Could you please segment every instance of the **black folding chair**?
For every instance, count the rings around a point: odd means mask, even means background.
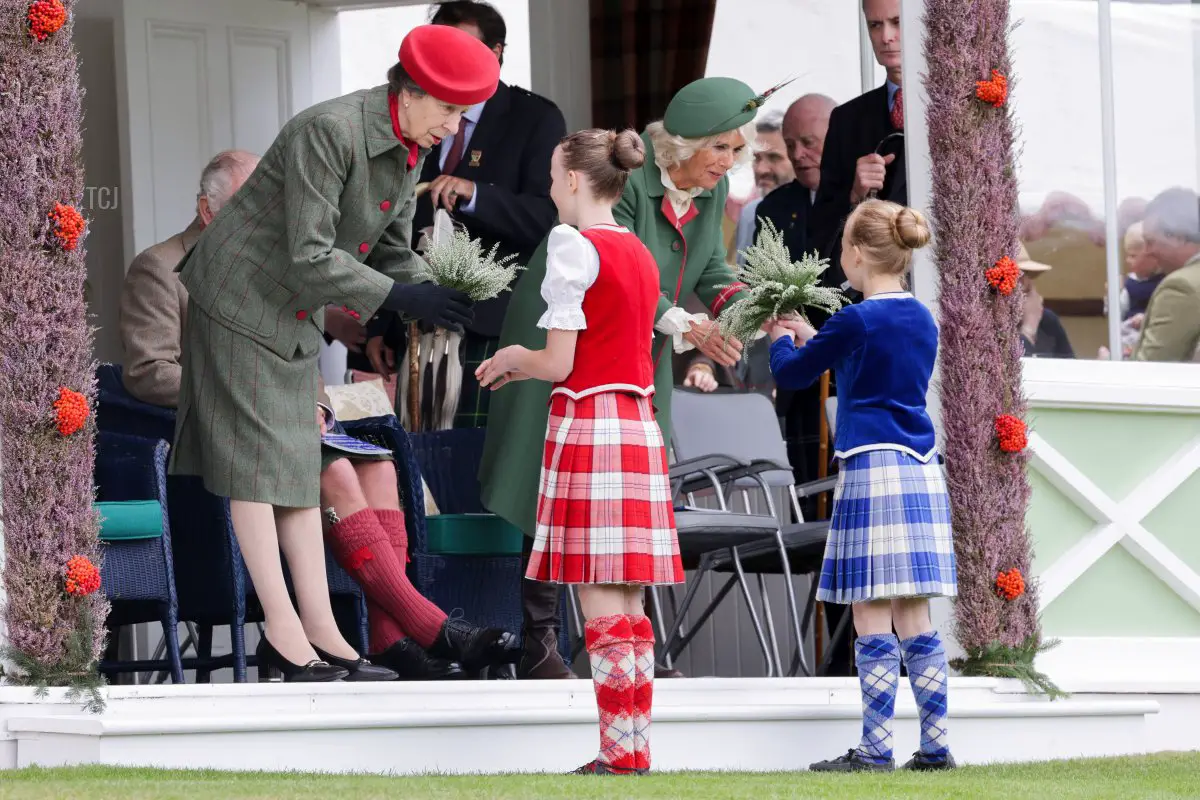
[[[719,509],[677,511],[680,547],[687,567],[691,561],[699,574],[694,577],[664,645],[664,660],[678,655],[736,583],[740,585],[768,665],[768,675],[784,673],[763,575],[783,574],[795,649],[788,674],[812,674],[804,654],[804,643],[815,607],[815,580],[828,529],[828,522],[805,522],[799,500],[832,489],[836,477],[796,486],[787,458],[786,447],[771,400],[759,394],[727,393],[704,394],[677,389],[673,394],[673,449],[677,461],[671,472],[677,496],[693,498],[698,493],[712,493]],[[705,609],[690,634],[682,634],[683,620],[694,599],[704,572],[734,573]],[[813,584],[803,615],[799,609],[792,578],[797,572],[811,575]],[[744,574],[758,574],[765,626],[759,622]],[[786,519],[774,500],[776,492],[785,492],[791,499],[792,517]],[[768,514],[756,514],[752,508],[751,495],[761,493]],[[742,497],[744,511],[736,514],[729,510],[729,498],[736,494]]]

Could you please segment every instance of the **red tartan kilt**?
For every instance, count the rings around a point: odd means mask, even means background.
[[[541,476],[536,533],[526,577],[546,582],[574,584],[671,584],[685,581],[676,532],[664,440],[654,416],[651,398],[623,392],[603,392],[575,400],[561,393],[551,398]]]

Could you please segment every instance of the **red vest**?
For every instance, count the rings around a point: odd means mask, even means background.
[[[654,391],[654,369],[652,355],[655,316],[660,293],[660,278],[657,265],[649,250],[634,234],[607,228],[591,228],[581,232],[599,253],[599,274],[585,294],[582,307],[588,326],[579,332],[572,371],[565,381],[555,384],[554,391],[578,397],[605,391],[626,391],[648,396]]]

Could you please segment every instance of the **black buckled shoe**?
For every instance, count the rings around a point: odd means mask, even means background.
[[[574,770],[567,774],[576,775],[646,775],[650,770],[620,768],[606,764],[597,760],[594,760]]]
[[[305,665],[298,665],[283,657],[264,635],[260,640],[256,650],[257,663],[259,672],[259,682],[334,682],[343,680],[349,673],[347,669],[319,660],[314,660]]]
[[[395,672],[401,681],[427,681],[464,679],[467,675],[460,664],[430,656],[421,646],[408,637],[399,640],[381,653],[371,655],[371,659],[374,663],[382,665]]]
[[[810,765],[809,770],[816,772],[892,772],[895,768],[894,758],[884,763],[879,763],[871,759],[856,748],[852,748],[845,754],[834,759],[814,763]]]
[[[503,664],[514,664],[521,658],[521,651],[517,637],[511,633],[497,629],[476,627],[462,620],[447,618],[434,642],[428,649],[431,656],[458,662],[469,672]]]
[[[333,665],[345,669],[350,673],[343,680],[347,682],[371,682],[394,681],[398,679],[398,674],[391,669],[373,664],[365,658],[359,657],[354,660],[339,658],[313,645],[314,650],[322,660]]]
[[[957,766],[951,754],[947,753],[945,757],[940,759],[932,758],[918,751],[903,767],[904,770],[919,771],[938,771],[955,769]]]

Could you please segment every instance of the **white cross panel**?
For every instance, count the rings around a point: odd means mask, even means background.
[[[1194,608],[1200,612],[1200,576],[1143,526],[1142,521],[1200,468],[1200,436],[1189,442],[1142,482],[1122,501],[1115,501],[1035,431],[1030,434],[1031,465],[1051,484],[1071,500],[1098,524],[1074,546],[1058,558],[1040,577],[1040,611],[1044,609],[1115,545],[1120,544],[1148,569]]]

